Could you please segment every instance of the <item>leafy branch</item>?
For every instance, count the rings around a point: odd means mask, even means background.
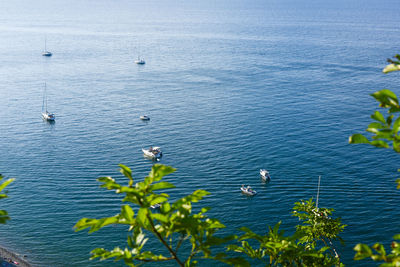
[[[384,89],[371,94],[379,103],[379,107],[387,110],[387,114],[386,118],[380,111],[376,111],[370,116],[375,122],[370,123],[365,131],[372,133],[373,135],[371,140],[361,134],[354,134],[349,137],[349,144],[368,144],[382,148],[392,148],[396,153],[400,153],[400,116],[395,117],[396,113],[400,112],[399,100],[395,93],[387,89]],[[373,261],[384,261],[380,266],[400,266],[400,247],[398,242],[394,241],[391,244],[391,251],[388,255],[382,243],[377,243],[370,247],[365,244],[359,243],[353,248],[356,252],[354,259],[359,260],[370,257]],[[394,60],[390,59],[387,60],[390,64],[383,69],[383,73],[387,73],[400,70],[400,55],[396,54]],[[400,189],[400,179],[397,179],[397,188]],[[400,239],[400,234],[394,236],[395,241]]]
[[[232,251],[243,254],[251,258],[261,261],[264,266],[274,266],[278,265],[287,266],[341,266],[340,259],[337,252],[333,246],[331,240],[342,239],[338,236],[345,226],[341,224],[340,219],[332,219],[331,217],[333,210],[324,208],[316,209],[314,201],[310,200],[295,203],[293,215],[299,218],[302,224],[296,227],[296,232],[291,236],[285,236],[283,231],[280,230],[280,222],[273,227],[268,227],[268,232],[264,235],[257,234],[244,226],[240,230],[245,233],[237,239],[240,243],[240,245],[233,244],[228,246],[228,251]],[[318,239],[324,241],[324,246],[317,248],[317,244]],[[255,242],[259,244],[256,248],[251,246]],[[239,266],[249,266],[248,262],[244,263]],[[336,253],[330,253],[327,251],[333,251]],[[232,264],[232,260],[227,262]]]
[[[211,252],[211,246],[220,245],[234,238],[232,237],[219,238],[214,235],[218,229],[226,227],[216,219],[210,218],[205,214],[210,208],[203,208],[197,213],[192,213],[192,203],[198,202],[210,193],[203,190],[198,190],[174,202],[169,202],[169,195],[165,193],[155,193],[160,190],[164,190],[175,187],[170,182],[161,181],[163,177],[175,171],[175,169],[166,165],[155,164],[147,177],[142,181],[134,183],[131,169],[121,164],[121,172],[128,180],[128,186],[119,185],[112,177],[102,177],[97,180],[104,183],[100,186],[124,196],[122,201],[129,203],[121,207],[121,212],[114,216],[100,219],[83,218],[74,226],[77,232],[89,227],[89,234],[109,225],[114,224],[120,224],[129,226],[129,234],[125,250],[118,247],[110,251],[103,248],[97,248],[92,251],[92,258],[123,260],[127,266],[136,266],[142,262],[157,262],[174,260],[180,266],[193,266],[197,263],[196,258],[213,259]],[[156,255],[150,251],[143,251],[148,238],[145,237],[147,233],[153,234],[167,250],[169,255]],[[191,250],[178,253],[184,241],[190,244]],[[161,205],[158,212],[150,207],[157,204]],[[136,206],[138,210],[136,214],[130,205]]]
[[[2,191],[11,183],[16,179],[12,178],[9,178],[11,179],[8,179],[1,184],[0,185],[0,199],[3,199],[8,197],[6,193]],[[0,223],[2,224],[4,224],[8,221],[6,220],[10,220],[10,218],[7,211],[3,210],[0,210]],[[4,177],[0,174],[0,181],[3,180]]]

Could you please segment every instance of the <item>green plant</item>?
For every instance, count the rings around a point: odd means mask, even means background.
[[[10,178],[3,182],[0,186],[0,192],[3,192],[1,193],[0,194],[0,199],[3,199],[8,197],[5,191],[4,193],[3,191],[9,184],[15,180],[14,178]],[[5,224],[10,218],[7,211],[3,210],[0,210],[0,222],[1,224]],[[0,181],[3,180],[4,177],[0,174]]]
[[[400,137],[399,133],[400,129],[400,118],[397,114],[400,110],[399,101],[395,93],[387,89],[384,89],[371,94],[379,103],[379,107],[387,110],[387,116],[385,117],[381,112],[376,111],[370,116],[375,122],[370,123],[365,131],[372,133],[372,140],[361,134],[354,134],[349,137],[349,144],[368,144],[382,148],[392,148],[396,153],[400,153]],[[361,260],[369,257],[375,261],[384,261],[380,266],[400,266],[400,247],[398,242],[394,241],[391,244],[391,252],[388,254],[381,243],[377,243],[370,247],[365,244],[357,244],[354,249],[356,251],[355,260]],[[388,59],[389,64],[383,69],[383,73],[387,73],[400,70],[400,55],[396,54],[395,59],[396,60]],[[400,233],[393,237],[395,241],[400,239]],[[397,188],[400,189],[400,179],[397,179]]]
[[[210,208],[201,208],[199,213],[192,213],[192,203],[199,201],[209,193],[203,190],[198,190],[193,193],[174,202],[169,202],[169,195],[164,192],[156,193],[174,187],[170,182],[161,181],[163,177],[175,171],[172,167],[156,164],[146,178],[142,181],[135,183],[132,177],[132,171],[127,167],[120,164],[121,172],[128,180],[128,186],[119,185],[112,177],[102,177],[97,179],[104,184],[100,186],[124,196],[122,201],[129,203],[121,206],[121,212],[114,216],[99,219],[83,218],[75,225],[76,232],[90,227],[89,234],[114,223],[129,226],[129,234],[125,248],[115,248],[110,251],[103,248],[93,249],[91,258],[123,260],[127,266],[135,266],[145,262],[157,262],[174,260],[180,266],[194,266],[198,263],[198,259],[216,260],[230,265],[241,266],[251,266],[245,257],[259,260],[268,266],[272,265],[313,266],[325,266],[340,265],[340,259],[330,240],[340,239],[338,235],[345,226],[341,224],[340,219],[331,219],[332,209],[317,208],[312,200],[299,202],[295,204],[293,215],[299,218],[304,224],[298,226],[295,234],[291,236],[284,236],[284,232],[279,230],[280,222],[274,228],[268,227],[269,231],[266,235],[259,235],[244,226],[240,230],[245,233],[240,237],[234,236],[219,237],[215,236],[217,230],[225,227],[220,221],[207,217],[206,213]],[[145,249],[148,234],[153,235],[162,245],[165,249],[165,253],[156,256],[152,251]],[[238,241],[240,245],[232,243],[226,247],[228,253],[212,254],[212,248],[234,241]],[[180,250],[184,242],[188,243],[192,249]],[[317,243],[321,239],[326,246],[317,249]],[[258,240],[259,248],[253,248],[250,244]],[[160,204],[160,211],[156,211],[150,206]],[[131,206],[136,206],[136,213]]]
[[[130,168],[120,164],[122,174],[128,179],[128,186],[119,185],[112,177],[102,177],[97,180],[103,183],[102,187],[123,195],[123,202],[129,203],[121,207],[121,212],[115,216],[98,219],[82,218],[75,226],[76,232],[90,227],[89,234],[111,224],[121,224],[129,227],[129,234],[126,247],[122,249],[118,247],[110,251],[103,248],[97,248],[92,251],[92,258],[123,260],[127,266],[133,266],[145,262],[156,262],[174,260],[180,266],[196,266],[197,258],[212,259],[211,246],[220,245],[234,237],[219,238],[214,235],[217,230],[226,227],[216,219],[208,218],[206,213],[210,208],[203,208],[197,213],[192,213],[192,203],[197,202],[210,193],[203,190],[197,190],[191,194],[174,202],[169,202],[169,195],[165,193],[155,193],[170,188],[174,188],[173,184],[161,180],[164,176],[176,171],[172,167],[156,164],[146,178],[142,181],[135,183]],[[147,234],[151,234],[156,237],[166,250],[164,254],[156,255],[151,251],[144,249],[147,239]],[[184,242],[189,243],[191,248],[188,252],[179,250]],[[155,211],[150,206],[160,204],[159,211]],[[130,205],[136,206],[136,213]]]
[[[337,239],[342,240],[339,236],[345,226],[341,224],[340,218],[334,219],[330,217],[333,211],[333,209],[317,208],[311,198],[309,201],[302,201],[295,203],[293,210],[293,216],[298,217],[302,224],[297,226],[295,234],[291,236],[285,236],[283,231],[279,230],[280,223],[276,224],[274,228],[268,227],[268,232],[264,235],[257,234],[245,227],[239,229],[245,233],[237,239],[241,245],[229,245],[228,250],[244,254],[253,259],[259,260],[266,266],[275,266],[279,265],[286,266],[337,266],[341,265],[339,256],[331,241]],[[316,242],[320,240],[323,241],[324,246],[318,248]],[[249,244],[255,242],[259,245],[255,248]]]

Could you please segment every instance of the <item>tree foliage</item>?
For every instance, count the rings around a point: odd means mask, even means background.
[[[400,111],[399,101],[395,93],[387,89],[384,89],[371,94],[379,104],[379,107],[387,111],[387,115],[385,116],[379,111],[375,111],[370,117],[375,121],[368,125],[367,132],[372,133],[372,140],[361,134],[353,134],[349,139],[349,143],[354,144],[368,144],[382,148],[392,148],[396,153],[400,153],[400,117],[398,114]],[[400,266],[400,244],[396,241],[391,242],[391,250],[388,254],[381,243],[377,243],[370,247],[365,244],[357,244],[354,249],[356,251],[355,260],[361,260],[369,257],[373,260],[383,262],[380,266]],[[389,64],[383,69],[383,73],[387,73],[400,70],[400,55],[396,54],[393,60],[392,59],[388,59]],[[400,234],[398,234],[393,237],[394,240],[399,240],[400,238]],[[400,189],[400,179],[397,179],[397,188]]]
[[[124,248],[117,247],[110,251],[103,248],[93,249],[91,258],[123,260],[127,266],[136,266],[146,262],[174,261],[180,266],[195,266],[199,259],[206,260],[216,260],[230,265],[241,266],[250,266],[249,259],[258,260],[268,266],[277,265],[308,266],[328,266],[337,265],[341,262],[337,255],[327,251],[335,251],[330,240],[335,240],[344,227],[339,220],[330,218],[333,210],[329,209],[316,209],[313,200],[297,202],[293,213],[304,224],[297,227],[296,233],[291,236],[285,236],[283,231],[279,230],[280,222],[274,228],[268,227],[268,232],[264,235],[259,235],[244,226],[240,230],[245,233],[240,236],[233,236],[218,237],[214,234],[220,229],[225,227],[218,219],[209,218],[206,214],[209,208],[201,208],[197,214],[192,211],[192,204],[199,201],[209,193],[203,190],[198,190],[189,195],[170,203],[170,196],[164,192],[175,185],[161,179],[176,170],[171,167],[155,164],[149,174],[144,180],[135,183],[130,168],[120,164],[120,171],[128,180],[127,186],[119,184],[111,177],[102,177],[97,179],[102,183],[102,187],[122,195],[123,204],[119,213],[114,216],[97,219],[91,218],[84,218],[78,221],[75,226],[76,232],[88,228],[90,234],[108,225],[115,224],[126,225],[129,230],[126,244]],[[144,246],[151,235],[157,239],[165,249],[164,253],[156,254]],[[212,249],[218,246],[222,249],[226,247],[227,253],[212,254]],[[253,248],[251,244],[258,240],[259,248]],[[324,246],[317,247],[318,240],[324,241]],[[156,204],[160,205],[159,210],[152,208]]]
[[[342,239],[339,235],[344,229],[346,226],[341,223],[341,218],[337,218],[335,219],[331,217],[334,210],[325,208],[317,208],[311,198],[310,200],[306,201],[296,202],[294,208],[293,215],[299,218],[299,220],[303,223],[296,226],[297,231],[301,233],[300,242],[310,247],[315,248],[318,241],[322,241],[325,246],[330,248],[331,251],[335,257],[340,257],[333,245],[333,241],[338,240],[343,243]]]
[[[142,181],[134,183],[131,170],[126,166],[120,164],[121,172],[128,180],[128,186],[119,185],[112,177],[104,177],[97,179],[103,183],[101,187],[123,195],[122,201],[129,204],[122,205],[121,212],[114,216],[100,219],[82,218],[75,226],[76,232],[88,228],[90,233],[112,224],[121,224],[129,227],[129,234],[126,247],[122,249],[118,247],[110,251],[103,248],[97,248],[92,251],[92,258],[123,260],[127,266],[136,266],[142,262],[154,261],[154,262],[174,260],[180,266],[195,266],[197,262],[196,258],[212,258],[211,247],[221,244],[233,238],[231,237],[220,238],[214,235],[217,230],[225,227],[221,222],[206,215],[209,208],[203,208],[197,213],[193,213],[191,204],[199,201],[209,193],[203,190],[197,190],[191,194],[173,202],[169,202],[169,195],[165,193],[159,193],[159,191],[175,187],[169,182],[161,181],[163,177],[175,171],[175,169],[166,165],[155,164],[147,177]],[[152,234],[166,249],[165,253],[157,255],[151,251],[144,249],[147,239],[147,234]],[[180,251],[181,246],[185,241],[192,248],[188,251]],[[161,205],[158,210],[150,207],[157,204]],[[135,211],[131,206],[135,206]]]
[[[400,137],[399,133],[400,129],[400,118],[397,113],[400,111],[399,101],[395,93],[387,89],[384,89],[371,94],[379,104],[380,108],[387,111],[387,115],[385,116],[378,110],[374,112],[371,116],[374,121],[368,125],[366,131],[372,134],[371,140],[361,134],[353,134],[349,139],[349,143],[354,144],[368,144],[382,148],[388,148],[392,147],[397,153],[400,153]],[[391,64],[386,67],[383,71],[386,73],[397,70],[400,70],[389,66],[393,65],[398,67],[399,62],[390,60]],[[396,59],[400,59],[400,55],[396,55]]]
[[[9,184],[15,180],[14,178],[9,178],[11,179],[8,179],[1,184],[0,185],[0,199],[3,199],[8,197],[5,191],[4,193],[3,191]],[[0,223],[2,224],[4,224],[8,221],[6,220],[10,220],[10,218],[7,211],[3,210],[0,210]],[[3,180],[4,177],[0,174],[0,181]]]
[[[297,216],[302,223],[296,227],[296,231],[293,235],[285,236],[284,231],[280,230],[280,222],[273,227],[268,227],[268,232],[264,235],[260,235],[255,233],[248,228],[244,227],[239,229],[245,233],[237,239],[241,245],[229,245],[228,250],[244,254],[253,259],[257,259],[265,266],[341,266],[339,255],[330,240],[342,239],[338,236],[345,226],[341,224],[340,218],[336,219],[331,218],[333,210],[322,208],[318,209],[312,199],[311,200],[296,202],[293,211],[293,216]],[[324,241],[322,246],[317,245],[317,241]],[[258,243],[257,247],[254,247],[249,244]]]

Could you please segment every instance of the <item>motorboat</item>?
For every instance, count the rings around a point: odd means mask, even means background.
[[[155,209],[160,208],[161,207],[161,203],[156,203],[158,204],[151,205],[150,208]]]
[[[146,121],[150,120],[150,117],[146,115],[142,115],[141,117],[140,115],[140,119],[144,121]]]
[[[249,196],[253,196],[257,194],[258,193],[249,186],[245,187],[243,184],[241,188],[242,193]]]
[[[260,169],[260,175],[262,179],[262,180],[266,182],[266,181],[270,181],[271,179],[269,172],[265,169]]]
[[[142,58],[138,57],[137,60],[134,61],[135,63],[141,65],[145,64],[145,60]]]
[[[45,82],[45,87],[44,91],[42,107],[42,118],[47,121],[52,122],[56,121],[55,120],[55,114],[53,113],[48,112],[47,107],[47,89],[46,84]]]
[[[149,147],[151,148],[147,149],[142,148],[142,150],[145,156],[154,159],[159,160],[162,156],[161,148],[159,147]]]

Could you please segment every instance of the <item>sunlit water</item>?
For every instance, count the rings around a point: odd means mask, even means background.
[[[36,266],[110,266],[110,262],[89,261],[89,251],[96,247],[125,246],[126,228],[111,226],[89,236],[86,231],[75,233],[71,227],[81,218],[111,216],[118,212],[121,200],[115,194],[99,188],[95,178],[107,175],[120,178],[117,164],[122,163],[132,167],[136,179],[142,179],[149,171],[153,163],[142,156],[141,147],[162,146],[164,156],[161,162],[177,168],[177,172],[164,178],[178,187],[169,193],[174,200],[201,188],[213,193],[201,203],[212,208],[209,215],[218,218],[228,226],[224,233],[238,233],[238,227],[247,226],[259,233],[278,222],[290,233],[297,222],[290,213],[295,201],[316,197],[318,176],[322,174],[320,206],[333,208],[348,226],[342,236],[346,241],[346,247],[338,246],[347,265],[354,266],[352,248],[359,242],[373,243],[379,241],[389,244],[393,235],[399,232],[399,192],[394,189],[399,156],[391,151],[347,144],[349,134],[364,131],[377,104],[368,94],[383,88],[398,90],[399,74],[382,75],[386,58],[399,52],[399,4],[395,1],[335,1],[329,4],[318,1],[227,1],[63,1],[20,1],[0,2],[0,170],[5,176],[18,178],[9,188],[9,199],[1,202],[13,219],[0,229],[0,244],[24,255]],[[49,124],[40,120],[44,83],[47,83],[48,109],[56,114],[56,124]],[[260,193],[254,198],[244,197],[239,190],[241,184],[250,184]],[[258,173],[260,168],[267,168],[273,177],[270,184],[262,184]],[[41,57],[45,39],[52,58]],[[142,66],[133,64],[139,54],[147,63]],[[149,123],[138,120],[143,113],[151,116]]]

